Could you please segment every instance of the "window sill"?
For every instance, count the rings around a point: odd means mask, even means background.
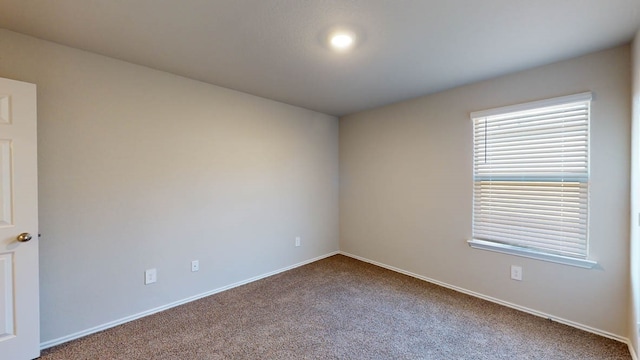
[[[573,258],[564,256],[545,253],[529,249],[503,244],[495,243],[482,240],[472,239],[467,241],[470,247],[477,249],[492,251],[529,258],[567,265],[583,268],[591,269],[597,266],[597,262],[590,260]]]

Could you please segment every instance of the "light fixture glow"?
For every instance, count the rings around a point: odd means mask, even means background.
[[[320,32],[318,38],[323,46],[331,50],[336,53],[340,53],[345,54],[361,46],[365,38],[363,31],[360,27],[351,24],[349,25],[338,25],[332,26]]]
[[[354,39],[352,35],[344,33],[336,33],[331,37],[330,42],[332,47],[339,50],[345,50],[349,48],[353,45],[354,41]]]

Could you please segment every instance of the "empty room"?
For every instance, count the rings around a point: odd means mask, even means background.
[[[62,359],[638,359],[640,328],[640,0],[348,0],[165,0],[0,0],[0,360]]]

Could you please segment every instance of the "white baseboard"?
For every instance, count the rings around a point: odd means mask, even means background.
[[[628,344],[629,349],[632,359],[633,360],[638,360],[638,358],[636,350],[633,346],[633,342],[630,340],[629,339]],[[639,326],[640,328],[640,323]]]
[[[635,353],[632,349],[631,343],[629,339],[598,329],[589,326],[565,319],[556,317],[542,312],[502,300],[446,283],[413,273],[375,261],[345,252],[341,251],[339,253],[343,255],[406,275],[434,284],[450,289],[485,300],[547,319],[598,335],[615,340],[620,342],[625,343],[629,346],[632,357],[636,360]]]
[[[330,253],[311,259],[283,268],[238,282],[212,290],[180,300],[161,306],[116,320],[81,331],[55,339],[40,343],[40,349],[43,350],[67,342],[104,330],[135,320],[181,305],[224,291],[284,272],[340,253],[336,251]]]
[[[631,345],[631,341],[630,341],[626,344],[629,345],[629,351],[631,354],[631,359],[636,360],[638,360],[638,355],[636,354],[636,350],[634,349],[632,343]]]

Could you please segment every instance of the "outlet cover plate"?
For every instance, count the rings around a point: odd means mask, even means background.
[[[155,268],[151,269],[149,269],[145,271],[145,285],[148,285],[156,282],[157,280],[157,272]]]
[[[520,266],[512,265],[511,268],[511,279],[513,280],[522,281],[522,267]]]

